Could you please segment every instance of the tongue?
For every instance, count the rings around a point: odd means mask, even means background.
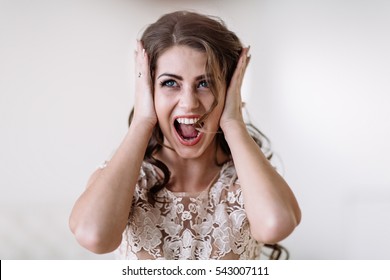
[[[181,135],[185,138],[194,138],[198,135],[198,131],[195,129],[193,125],[180,124],[179,127],[179,131]]]

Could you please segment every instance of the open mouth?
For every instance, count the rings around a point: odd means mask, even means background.
[[[179,117],[175,119],[174,124],[175,130],[180,142],[185,145],[190,146],[194,145],[198,143],[201,137],[202,133],[201,133],[196,129],[195,124],[199,121],[199,117]]]

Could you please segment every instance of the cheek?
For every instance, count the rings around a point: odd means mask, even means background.
[[[173,100],[161,94],[157,93],[156,93],[154,97],[154,103],[155,111],[159,122],[161,126],[161,124],[169,122],[170,113],[171,113],[173,106],[172,102]]]
[[[218,108],[220,101],[221,103],[220,97],[216,96],[215,96],[211,93],[207,93],[209,94],[202,95],[201,94],[199,99],[201,104],[204,110],[207,111],[211,109],[213,105],[214,101],[217,101],[217,105],[216,106],[213,110],[217,109],[217,106]]]
[[[157,115],[160,111],[164,111],[166,101],[165,101],[161,92],[155,90],[154,93],[154,105]]]
[[[223,103],[219,102],[215,108],[214,108],[210,114],[207,119],[208,120],[208,124],[211,129],[215,130],[219,127],[219,123],[223,110]]]
[[[216,113],[216,115],[220,116],[222,113],[225,105],[225,101],[226,93],[222,91],[223,92],[220,92],[216,98],[217,98],[217,102],[216,106],[213,111],[217,112]]]

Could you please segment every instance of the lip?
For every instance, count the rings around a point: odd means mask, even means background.
[[[192,115],[186,114],[188,115],[179,115],[175,116],[172,123],[175,134],[177,138],[182,145],[189,146],[193,146],[197,144],[202,138],[203,137],[203,133],[201,132],[199,132],[197,137],[195,139],[188,141],[186,141],[183,139],[181,137],[174,126],[174,122],[179,118],[200,118],[200,115],[196,115],[190,114]]]

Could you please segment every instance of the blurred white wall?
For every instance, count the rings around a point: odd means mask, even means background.
[[[165,12],[181,9],[190,9],[221,16],[245,43],[251,45],[252,60],[243,93],[252,121],[272,139],[274,150],[281,160],[280,169],[298,197],[303,213],[302,223],[292,235],[281,243],[290,249],[292,259],[390,259],[390,171],[390,124],[390,82],[390,2],[383,0],[339,1],[299,0],[295,1],[203,0],[164,1],[160,0],[80,0],[54,1],[0,0],[0,235],[0,259],[75,259],[112,258],[111,255],[96,256],[83,249],[76,243],[67,226],[69,212],[75,200],[83,190],[89,175],[111,152],[119,143],[127,128],[127,117],[133,101],[133,52],[136,39],[144,27]]]

